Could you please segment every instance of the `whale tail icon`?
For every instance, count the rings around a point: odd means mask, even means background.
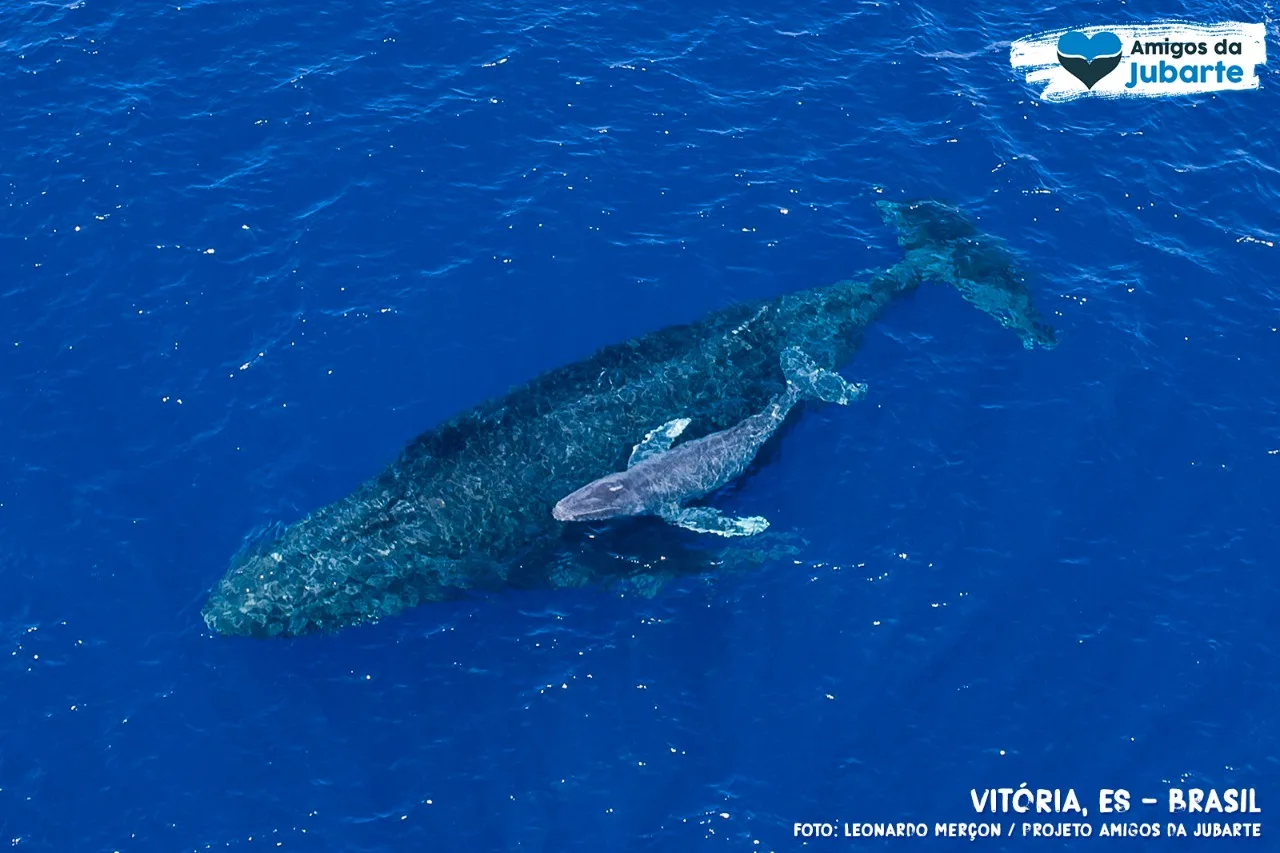
[[[1038,346],[1052,348],[1057,343],[1054,331],[1035,308],[1012,253],[994,237],[983,232],[959,210],[936,201],[897,202],[879,201],[877,205],[885,222],[897,230],[899,243],[906,252],[906,258],[889,271],[913,283],[927,279],[953,285],[965,299],[993,317],[1003,326],[1013,331],[1028,349]]]

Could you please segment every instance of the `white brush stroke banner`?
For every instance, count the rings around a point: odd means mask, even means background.
[[[1014,70],[1024,72],[1028,85],[1046,84],[1040,99],[1051,102],[1064,102],[1087,96],[1107,98],[1136,97],[1165,97],[1216,91],[1257,89],[1260,85],[1255,66],[1266,63],[1265,24],[1259,23],[1226,22],[1215,24],[1200,24],[1176,21],[1163,21],[1141,26],[1095,26],[1042,33],[1014,41],[1011,47],[1011,65]],[[1058,61],[1058,40],[1070,31],[1092,37],[1099,33],[1112,33],[1120,39],[1122,50],[1119,65],[1089,89]],[[1171,53],[1145,52],[1148,44],[1163,45],[1167,39],[1170,44],[1204,44],[1206,52],[1175,58]],[[1177,69],[1178,78],[1170,83],[1160,80],[1162,62]],[[1219,53],[1219,44],[1239,45],[1239,53]],[[1231,65],[1241,69],[1237,81],[1232,81]],[[1144,54],[1134,53],[1135,42],[1144,45]],[[1183,72],[1183,66],[1196,66],[1194,72]],[[1155,82],[1143,79],[1143,73],[1157,78]],[[1184,75],[1196,77],[1194,82],[1185,81]]]

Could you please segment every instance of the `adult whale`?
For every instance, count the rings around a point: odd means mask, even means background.
[[[551,515],[555,503],[575,489],[622,468],[638,437],[658,424],[691,417],[695,432],[707,434],[730,427],[764,408],[786,388],[779,357],[788,347],[798,347],[824,369],[844,367],[860,344],[862,333],[897,298],[929,280],[952,284],[968,300],[1017,334],[1027,348],[1055,345],[1055,335],[1036,310],[1009,253],[954,208],[932,202],[878,202],[882,218],[896,230],[905,255],[901,262],[867,277],[725,308],[695,323],[662,329],[601,350],[589,358],[545,373],[504,396],[488,400],[417,437],[390,466],[346,497],[285,528],[279,535],[238,554],[202,609],[206,625],[219,634],[270,637],[325,631],[376,620],[422,602],[448,599],[467,589],[500,585],[579,585],[582,577],[561,574],[562,563],[550,558],[565,526]]]

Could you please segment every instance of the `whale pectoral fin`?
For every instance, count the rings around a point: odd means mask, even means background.
[[[688,418],[679,418],[668,422],[648,432],[641,441],[634,447],[627,464],[628,469],[647,458],[670,449],[673,442],[685,429],[692,421]]]
[[[749,536],[757,534],[768,528],[769,524],[768,520],[762,517],[729,517],[712,508],[681,508],[675,505],[662,508],[658,515],[671,524],[699,533],[706,533],[729,537]]]
[[[618,585],[645,599],[651,599],[655,598],[672,575],[664,573],[638,573],[622,580]]]

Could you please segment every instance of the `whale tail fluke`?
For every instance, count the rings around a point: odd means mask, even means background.
[[[805,398],[814,398],[841,405],[858,400],[867,393],[866,383],[850,383],[834,372],[822,368],[799,347],[792,346],[784,350],[780,358],[781,366],[788,383],[788,392],[794,400]]]
[[[944,282],[953,285],[965,299],[993,317],[1003,326],[1015,332],[1027,348],[1056,346],[1056,333],[1035,308],[1013,254],[995,238],[983,232],[959,210],[936,201],[897,202],[880,201],[876,203],[885,222],[897,229],[899,242],[907,256],[897,267],[912,278]]]

